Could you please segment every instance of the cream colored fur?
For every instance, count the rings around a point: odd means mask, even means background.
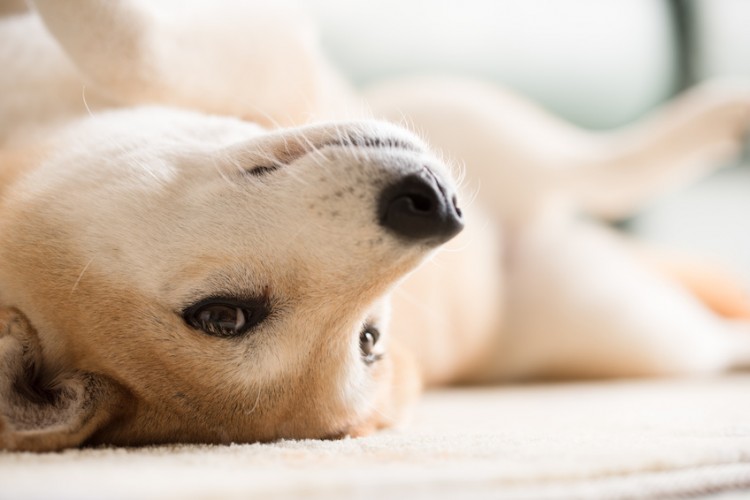
[[[676,182],[692,179],[735,151],[748,124],[750,94],[744,87],[704,86],[678,99],[644,124],[607,136],[587,133],[555,120],[522,99],[481,83],[431,79],[396,82],[368,90],[363,103],[325,64],[301,15],[290,7],[258,2],[211,3],[37,0],[33,12],[0,18],[0,328],[0,448],[42,450],[91,443],[223,442],[356,435],[399,422],[423,384],[547,377],[699,374],[723,370],[750,362],[749,323],[718,316],[676,282],[648,268],[620,238],[576,215],[580,210],[602,218],[628,214]],[[455,187],[450,170],[427,144],[466,166],[461,201],[467,228],[435,255],[433,247],[406,243],[380,228],[374,209],[383,186],[428,167],[450,193]],[[246,337],[227,339],[204,334],[187,325],[179,313],[203,297],[228,294],[266,298],[272,313]],[[384,358],[368,366],[360,357],[359,336],[364,324],[376,325],[383,334],[375,348]],[[405,122],[428,142],[403,128],[371,117]],[[276,168],[258,176],[253,168]]]

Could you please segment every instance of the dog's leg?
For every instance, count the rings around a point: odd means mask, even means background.
[[[729,319],[717,314],[679,282],[649,267],[615,234],[589,223],[545,217],[520,231],[508,247],[511,257],[507,271],[507,321],[495,350],[497,355],[486,377],[493,380],[541,377],[602,377],[702,374],[750,364],[750,319]]]
[[[623,130],[602,136],[597,155],[586,163],[562,176],[562,182],[589,212],[606,217],[618,217],[630,214],[647,201],[654,198],[678,184],[690,181],[723,164],[739,153],[750,129],[750,85],[716,81],[693,88],[655,112],[651,117]]]
[[[526,101],[492,86],[468,81],[429,79],[396,83],[371,90],[369,95],[374,111],[394,120],[402,119],[450,157],[466,163],[469,180],[480,189],[480,199],[497,214],[506,219],[531,212],[550,201],[568,201],[592,214],[604,217],[619,217],[631,214],[645,201],[681,181],[689,180],[712,168],[718,168],[727,156],[737,152],[742,135],[750,124],[750,87],[733,87],[711,83],[690,91],[656,113],[653,117],[624,130],[613,133],[590,133],[563,122]]]
[[[171,3],[98,0],[35,0],[34,4],[48,29],[71,58],[89,85],[121,104],[155,104],[172,105],[200,111],[244,118],[269,126],[301,124],[310,120],[338,114],[338,109],[348,103],[348,91],[329,69],[319,52],[311,25],[301,12],[284,2],[207,2]]]
[[[54,36],[89,82],[115,96],[125,100],[131,100],[154,93],[159,86],[161,78],[154,38],[155,18],[130,2],[99,0],[35,0],[33,4],[50,32]]]
[[[13,15],[26,11],[26,6],[24,0],[0,0],[0,17],[8,15]]]

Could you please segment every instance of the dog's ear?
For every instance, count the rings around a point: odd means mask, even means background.
[[[76,372],[59,375],[51,382],[44,383],[41,378],[42,371],[42,352],[37,335],[25,316],[15,309],[0,307],[0,449],[11,450],[47,451],[80,445],[113,417],[122,400],[122,392],[116,385],[104,377],[88,373]]]

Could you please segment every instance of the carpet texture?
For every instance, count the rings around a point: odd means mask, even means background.
[[[706,497],[726,499],[750,497],[750,374],[706,379],[608,382],[451,389],[427,393],[409,427],[364,438],[335,441],[284,441],[272,444],[217,446],[168,446],[133,449],[88,449],[46,454],[0,453],[0,499],[169,498],[437,498],[679,498]]]

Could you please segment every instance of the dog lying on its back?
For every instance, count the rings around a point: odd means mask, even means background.
[[[708,85],[680,98],[647,123],[608,138],[596,137],[559,122],[519,99],[479,83],[414,79],[373,88],[365,97],[376,116],[394,119],[403,113],[431,144],[466,163],[467,185],[483,180],[477,203],[465,203],[448,169],[423,141],[401,127],[356,116],[359,102],[323,63],[297,15],[280,7],[212,3],[210,17],[197,6],[179,4],[179,15],[105,0],[36,0],[35,11],[0,19],[0,288],[0,449],[49,450],[89,443],[225,442],[360,435],[399,421],[424,384],[500,381],[534,377],[598,377],[689,374],[718,371],[750,363],[750,313],[746,296],[712,272],[672,265],[573,215],[579,208],[602,217],[625,215],[678,180],[699,174],[736,149],[749,121],[750,91]]]

